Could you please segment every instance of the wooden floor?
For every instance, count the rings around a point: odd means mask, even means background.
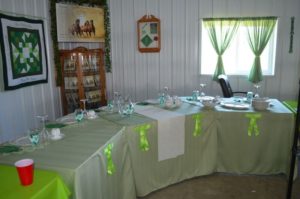
[[[287,182],[287,178],[283,175],[273,176],[242,176],[223,174],[216,174],[214,175],[204,176],[188,180],[185,181],[154,192],[144,197],[139,198],[141,199],[285,199],[286,197]],[[298,177],[293,185],[293,199],[300,199],[300,181]]]
[[[264,176],[246,175],[234,175],[219,173],[213,175],[203,176],[191,179],[168,187],[154,192],[144,197],[138,199],[286,199],[287,181],[287,177],[283,175]],[[300,199],[300,182],[299,167],[298,169],[298,177],[293,184],[293,188],[292,199]]]

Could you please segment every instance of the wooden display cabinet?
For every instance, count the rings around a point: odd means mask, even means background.
[[[77,108],[83,108],[83,104],[79,101],[83,99],[87,99],[86,105],[86,109],[90,109],[97,108],[101,106],[106,105],[106,85],[103,56],[103,49],[88,49],[83,47],[79,47],[71,50],[60,50],[60,57],[62,68],[62,76],[63,80],[61,88],[61,94],[63,107],[63,111],[64,115],[74,112]]]

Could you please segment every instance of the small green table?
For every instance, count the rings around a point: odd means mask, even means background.
[[[297,101],[293,100],[285,100],[287,101],[283,101],[282,103],[295,114],[297,113],[297,105],[298,105]]]
[[[16,168],[12,166],[8,166],[0,165],[0,177],[1,181],[0,182],[0,198],[11,199],[21,198],[24,199],[66,199],[70,197],[71,193],[62,180],[59,175],[54,172],[50,171],[35,169],[34,173],[34,177],[33,184],[26,186],[21,186]]]

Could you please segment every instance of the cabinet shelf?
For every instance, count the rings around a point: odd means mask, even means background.
[[[87,99],[86,108],[97,108],[101,106],[106,105],[106,90],[105,77],[103,55],[103,49],[88,49],[83,47],[79,47],[71,50],[60,50],[60,56],[62,67],[62,71],[63,83],[61,87],[61,92],[64,115],[73,112],[78,108],[83,108],[80,102],[81,99]]]

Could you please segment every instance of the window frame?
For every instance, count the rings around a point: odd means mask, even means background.
[[[278,25],[279,21],[277,17],[276,22],[273,32],[267,45],[269,48],[268,63],[269,65],[267,70],[263,70],[263,66],[262,68],[262,72],[263,76],[275,76],[276,66],[276,62],[278,31]],[[203,57],[207,57],[208,56],[203,56],[203,48],[204,50],[203,41],[203,34],[206,34],[206,38],[208,39],[211,46],[210,46],[213,50],[216,56],[217,57],[217,55],[210,42],[209,38],[208,33],[203,24],[203,20],[201,20],[200,31],[200,38],[199,43],[200,51],[200,62],[199,60],[200,67],[199,71],[200,75],[205,76],[210,76],[214,74],[214,71],[215,67],[210,71],[212,72],[203,72]],[[254,60],[251,59],[251,64],[250,68],[246,71],[247,70],[236,70],[237,67],[235,65],[235,71],[232,73],[228,73],[228,67],[226,67],[226,63],[224,62],[224,66],[225,72],[227,75],[234,76],[248,76],[249,74]],[[267,18],[265,17],[254,17],[248,18],[238,17],[237,20],[245,20],[260,18]],[[214,66],[215,66],[217,62],[217,58],[215,60]],[[240,26],[247,27],[241,23]],[[235,47],[236,51],[239,49]],[[218,18],[221,19],[227,19],[225,18]],[[240,31],[239,29],[240,27],[239,26],[238,31]],[[248,42],[246,40],[247,44],[248,46]],[[223,56],[223,61],[224,61],[224,57]],[[233,36],[236,37],[237,35]],[[226,50],[225,53],[223,54],[226,54]],[[238,54],[233,55],[234,56]],[[231,18],[226,18],[229,19]],[[272,41],[271,43],[269,42]],[[231,47],[230,45],[229,48]],[[262,54],[263,55],[264,51]]]

